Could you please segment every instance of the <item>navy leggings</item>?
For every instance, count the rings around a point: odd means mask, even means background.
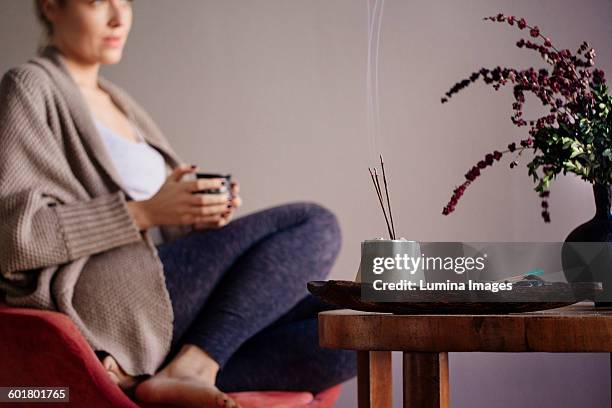
[[[172,359],[184,344],[194,344],[203,349],[220,364],[216,385],[225,392],[256,390],[307,390],[315,393],[356,376],[356,356],[354,351],[321,348],[318,344],[317,312],[338,308],[319,300],[308,293],[306,283],[311,280],[325,280],[334,263],[341,245],[341,232],[335,215],[324,207],[313,202],[295,202],[265,209],[233,220],[223,228],[194,231],[180,238],[157,246],[164,270],[175,317],[171,350],[164,365]]]

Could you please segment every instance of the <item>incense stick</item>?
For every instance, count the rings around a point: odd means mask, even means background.
[[[389,221],[387,218],[387,213],[385,212],[385,208],[383,204],[382,197],[382,193],[380,189],[380,184],[378,181],[378,175],[376,172],[376,168],[374,168],[370,169],[368,166],[368,170],[370,170],[370,176],[372,176],[372,181],[374,184],[374,190],[376,190],[376,194],[378,197],[378,201],[383,211],[383,215],[385,218],[385,223],[387,224],[387,228],[389,231],[389,236],[391,236],[391,229],[389,225]]]
[[[382,193],[382,188],[381,188],[379,176],[377,172],[376,168],[374,168],[374,172],[377,188],[377,190],[379,198],[381,205],[382,208],[383,206],[383,211],[385,214],[385,218],[387,225],[389,231],[390,239],[394,239],[393,234],[390,223],[386,214],[384,206],[384,201]]]
[[[396,239],[395,231],[394,227],[394,223],[392,215],[391,207],[388,189],[387,182],[384,165],[382,153],[380,156],[380,160],[383,173],[383,178],[385,189],[386,197],[389,213],[389,217],[391,221],[391,226],[393,233],[393,239]]]
[[[374,170],[369,168],[372,179],[374,184],[375,190],[380,201],[381,197],[382,199],[380,188],[380,186],[378,185],[373,172],[371,171]]]
[[[393,239],[393,235],[392,232],[383,203],[382,195],[379,182],[377,182],[378,178],[378,175],[375,168],[374,167],[374,172],[368,167],[379,201],[380,204],[383,211],[383,213],[390,237],[390,239]]]
[[[379,199],[383,208],[383,211],[386,215],[384,207],[383,200],[382,190],[380,182],[379,175],[377,172],[376,168],[374,168],[374,173],[377,185]],[[395,237],[390,224],[388,217],[385,217],[390,236],[390,239],[395,239]]]

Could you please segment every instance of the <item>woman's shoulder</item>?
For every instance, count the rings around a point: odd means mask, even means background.
[[[29,61],[9,68],[3,75],[0,81],[0,89],[3,94],[8,90],[25,91],[29,94],[34,95],[43,94],[51,90],[51,80],[43,68]]]

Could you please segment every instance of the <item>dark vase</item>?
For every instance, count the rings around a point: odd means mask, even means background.
[[[562,260],[564,272],[568,282],[601,282],[603,286],[603,292],[594,298],[596,307],[607,307],[612,306],[612,195],[612,185],[593,184],[593,189],[596,207],[596,212],[593,218],[573,230],[565,240],[562,253]]]

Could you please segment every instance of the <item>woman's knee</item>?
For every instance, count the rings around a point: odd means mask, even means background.
[[[310,267],[304,269],[312,272],[311,280],[319,280],[325,277],[337,258],[342,244],[342,235],[340,226],[337,216],[328,208],[314,201],[297,201],[278,205],[252,215],[267,218],[273,218],[279,231],[287,231],[290,235],[289,242],[294,247],[298,246],[301,254],[307,257],[310,263]]]
[[[317,233],[317,238],[325,249],[335,256],[338,254],[342,243],[342,233],[338,218],[335,213],[328,208],[318,203],[307,201],[301,203],[307,216],[307,220],[313,224]]]

